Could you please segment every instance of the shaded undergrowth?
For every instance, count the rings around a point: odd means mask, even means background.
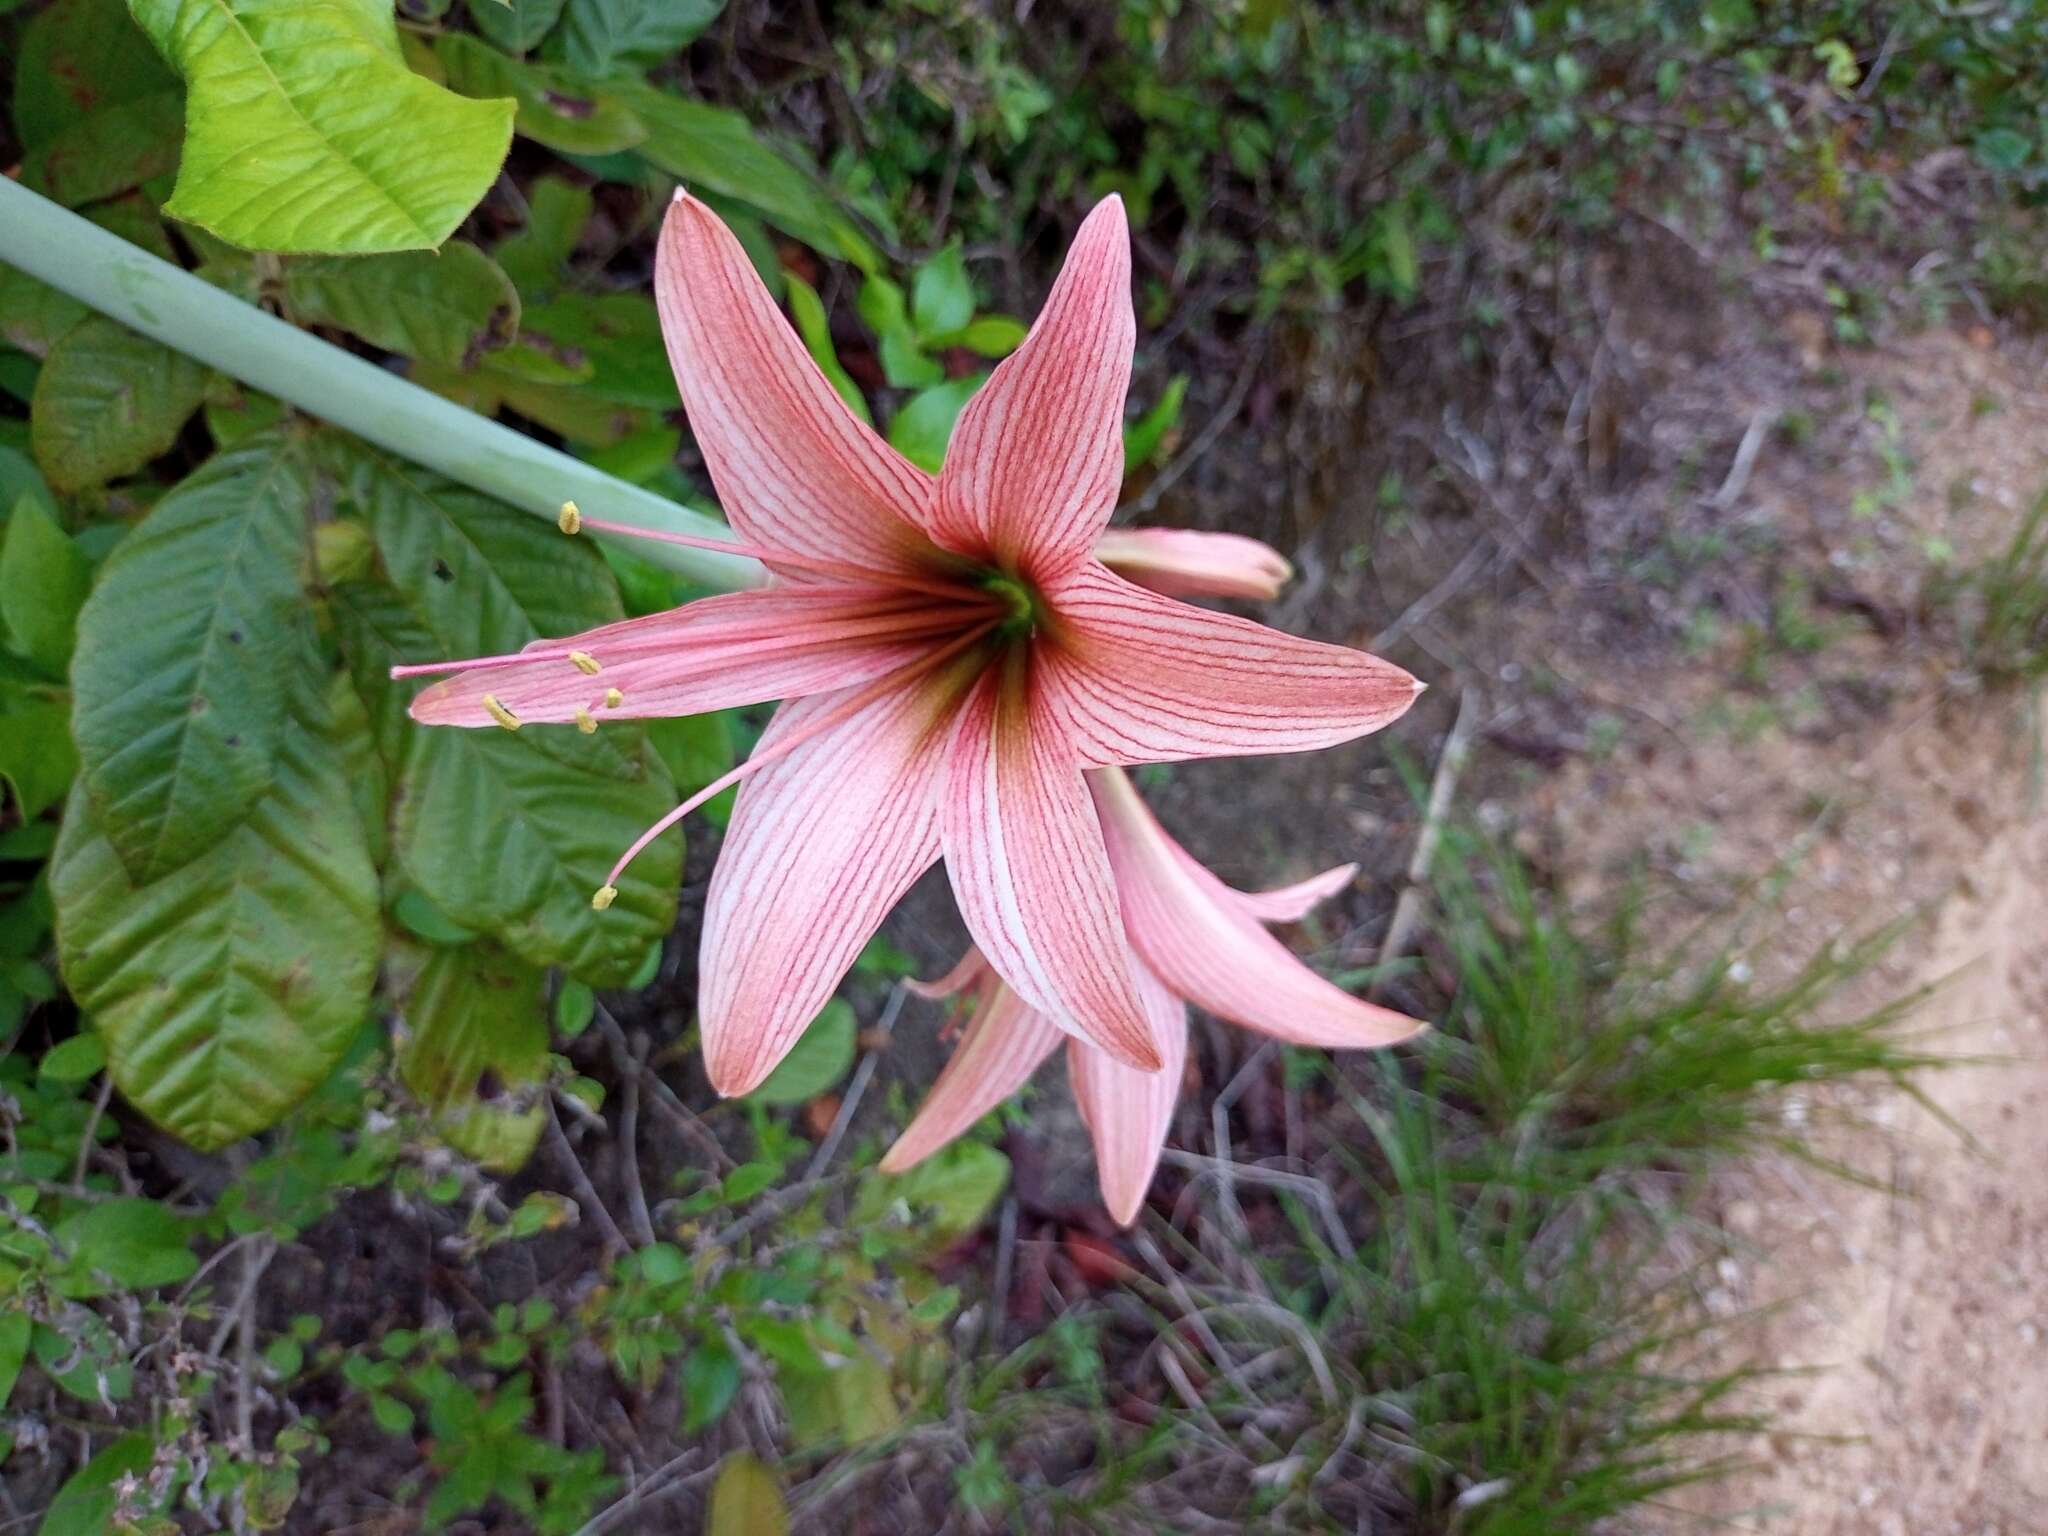
[[[836,1499],[855,1484],[899,1520],[962,1518],[959,1504],[932,1503],[934,1461],[951,1467],[952,1497],[978,1509],[990,1529],[1455,1531],[1500,1536],[1584,1532],[1736,1463],[1744,1437],[1767,1427],[1738,1389],[1753,1376],[1725,1328],[1698,1307],[1686,1205],[1706,1172],[1767,1147],[1804,1155],[1818,1088],[1873,1079],[1905,1086],[1939,1061],[1900,1029],[1925,992],[1844,1014],[1848,990],[1904,929],[1826,947],[1781,982],[1750,982],[1742,950],[1701,936],[1656,950],[1627,917],[1590,935],[1557,912],[1515,858],[1471,836],[1453,836],[1438,869],[1439,936],[1423,988],[1445,982],[1440,1030],[1416,1051],[1351,1060],[1275,1053],[1269,1074],[1302,1099],[1311,1128],[1297,1157],[1236,1120],[1168,1156],[1187,1180],[1167,1225],[1155,1211],[1114,1257],[1117,1280],[995,1365],[957,1373],[950,1406],[899,1440],[832,1463],[796,1491],[795,1506],[825,1527]]]

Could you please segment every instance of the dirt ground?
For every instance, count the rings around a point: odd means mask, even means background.
[[[1925,1105],[1900,1092],[1789,1107],[1792,1129],[1870,1181],[1860,1186],[1777,1155],[1720,1177],[1706,1218],[1721,1225],[1719,1257],[1707,1249],[1701,1306],[1737,1322],[1730,1358],[1772,1370],[1756,1392],[1779,1429],[1739,1449],[1747,1471],[1676,1498],[1660,1532],[1711,1528],[1824,1536],[2022,1536],[2048,1527],[2048,1266],[2048,1020],[2048,821],[2038,783],[2043,736],[2031,696],[1981,693],[1956,670],[1955,652],[1918,628],[1940,623],[1913,594],[1947,551],[1963,564],[1999,546],[2048,478],[2048,398],[2034,392],[2039,360],[1982,332],[1936,330],[1825,364],[1859,440],[1834,455],[1763,450],[1742,500],[1790,537],[1788,555],[1836,572],[1867,619],[1803,651],[1747,666],[1735,641],[1711,649],[1713,664],[1648,665],[1607,685],[1664,722],[1644,746],[1577,758],[1536,793],[1532,826],[1575,900],[1594,905],[1647,863],[1673,878],[1672,927],[1755,911],[1754,875],[1782,862],[1787,884],[1747,951],[1760,976],[1794,966],[1818,946],[1919,909],[1924,915],[1842,1007],[1871,1007],[1927,984],[1935,990],[1909,1024],[1924,1046],[1970,1060],[1924,1079]]]

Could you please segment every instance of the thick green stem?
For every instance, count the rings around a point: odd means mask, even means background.
[[[630,484],[453,403],[259,310],[0,176],[0,258],[138,332],[377,445],[536,515],[556,519],[563,501],[575,501],[586,515],[656,531],[719,539],[733,537],[723,523]],[[764,574],[753,560],[650,541],[631,541],[635,552],[714,588],[732,590],[758,584]]]

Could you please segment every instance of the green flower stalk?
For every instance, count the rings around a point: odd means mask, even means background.
[[[725,524],[627,482],[420,388],[401,377],[273,317],[9,180],[0,176],[0,259],[150,338],[374,444],[532,514],[556,520],[566,501],[633,530],[714,540],[732,537]],[[636,544],[642,554],[710,588],[732,591],[759,585],[765,573],[753,559],[665,542]]]

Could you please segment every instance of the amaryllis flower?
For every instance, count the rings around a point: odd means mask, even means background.
[[[787,324],[736,239],[706,205],[679,193],[661,232],[655,281],[662,325],[690,424],[738,542],[661,537],[757,557],[769,583],[498,657],[403,671],[456,670],[412,703],[423,724],[509,727],[683,714],[784,699],[750,759],[676,808],[622,855],[595,901],[607,905],[620,869],[654,836],[731,783],[743,782],[707,899],[698,997],[708,1072],[720,1093],[747,1092],[771,1071],[833,991],[890,906],[942,854],[967,928],[995,970],[1035,1010],[1127,1067],[1158,1070],[1169,1047],[1128,961],[1108,852],[1082,772],[1092,766],[1317,749],[1372,731],[1404,713],[1421,686],[1399,668],[1356,650],[1297,639],[1244,619],[1200,610],[1121,578],[1094,555],[1123,478],[1121,426],[1134,337],[1128,235],[1120,200],[1107,199],[1085,220],[1037,323],[960,414],[940,476],[919,471],[850,413]],[[634,531],[565,512],[565,525]]]
[[[1122,770],[1109,767],[1087,775],[1102,825],[1133,956],[1132,972],[1163,1050],[1163,1071],[1139,1072],[1066,1032],[1010,989],[974,949],[941,982],[913,987],[924,996],[943,997],[974,989],[973,1011],[960,1042],[915,1118],[882,1161],[884,1171],[902,1172],[937,1151],[1021,1088],[1058,1044],[1067,1041],[1069,1082],[1096,1149],[1102,1198],[1122,1226],[1134,1222],[1153,1176],[1180,1092],[1186,1053],[1186,1003],[1286,1042],[1329,1048],[1383,1047],[1412,1037],[1423,1024],[1356,998],[1310,970],[1261,926],[1297,920],[1351,881],[1357,866],[1347,864],[1283,889],[1250,895],[1228,888],[1165,833]]]

